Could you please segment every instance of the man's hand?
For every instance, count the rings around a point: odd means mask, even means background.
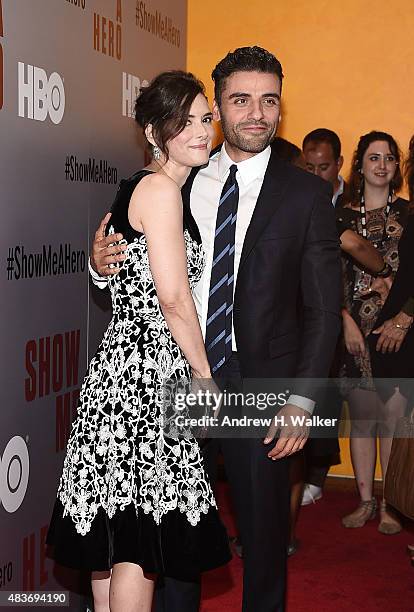
[[[413,321],[413,318],[400,311],[393,319],[391,319],[386,321],[379,327],[372,332],[374,334],[379,336],[376,346],[376,351],[384,353],[398,352]],[[402,327],[396,327],[397,324]]]
[[[309,428],[305,423],[305,419],[311,417],[308,412],[292,404],[286,404],[277,414],[264,439],[264,444],[269,444],[275,437],[278,431],[280,432],[279,438],[273,449],[268,453],[268,457],[273,460],[279,459],[295,453],[303,448],[309,435]],[[297,417],[304,417],[302,425],[293,423]]]
[[[108,212],[102,220],[98,229],[95,234],[95,238],[92,247],[92,251],[90,257],[92,268],[101,276],[107,276],[117,274],[120,269],[118,266],[109,267],[109,265],[125,260],[125,256],[124,252],[127,248],[127,244],[114,244],[122,240],[123,236],[121,233],[113,234],[105,236],[106,227],[112,214]]]

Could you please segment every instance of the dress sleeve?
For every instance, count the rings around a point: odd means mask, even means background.
[[[354,216],[352,211],[347,208],[340,208],[335,210],[335,216],[337,232],[339,237],[347,230],[355,231],[354,225],[352,221]]]
[[[406,314],[411,317],[413,317],[414,315],[414,297],[410,297],[404,305],[401,310]]]
[[[411,317],[413,312],[414,292],[414,275],[412,269],[412,263],[414,255],[414,214],[410,214],[408,218],[398,246],[399,256],[399,266],[387,299],[378,318],[377,324],[380,324],[396,315],[396,314],[402,310]]]

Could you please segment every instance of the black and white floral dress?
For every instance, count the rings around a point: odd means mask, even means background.
[[[92,360],[82,387],[77,417],[72,428],[47,542],[54,547],[53,557],[61,564],[80,569],[105,570],[120,562],[135,562],[147,571],[190,581],[202,571],[221,565],[229,560],[227,536],[218,516],[215,500],[205,472],[198,444],[193,437],[168,437],[163,426],[163,384],[168,380],[185,380],[190,378],[189,365],[169,330],[160,308],[150,269],[145,235],[133,230],[128,221],[128,208],[131,195],[139,180],[149,172],[141,171],[121,183],[112,210],[110,232],[122,232],[128,244],[127,257],[119,274],[109,279],[114,314],[96,354]],[[185,221],[184,230],[190,287],[194,287],[200,278],[204,264],[204,252]]]

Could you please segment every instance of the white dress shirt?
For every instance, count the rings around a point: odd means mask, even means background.
[[[199,171],[193,183],[191,194],[191,211],[199,229],[206,258],[206,266],[199,282],[193,291],[193,295],[203,335],[205,338],[209,291],[213,257],[216,220],[218,205],[223,187],[228,177],[230,166],[236,163],[228,156],[224,144],[220,151],[211,158],[207,167]],[[263,181],[269,160],[271,150],[268,146],[264,151],[244,161],[237,163],[237,171],[236,178],[239,189],[239,198],[235,235],[234,275],[233,292],[236,286],[239,265],[245,236],[248,228]],[[232,350],[237,351],[235,336],[233,327],[232,340]]]
[[[337,200],[344,192],[344,180],[342,176],[340,175],[338,175],[339,186],[337,190],[334,194],[332,199],[332,203],[335,208]]]

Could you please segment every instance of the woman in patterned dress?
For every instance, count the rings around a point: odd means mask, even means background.
[[[405,164],[405,172],[410,202],[408,210],[408,215],[403,234],[398,246],[399,256],[399,268],[386,301],[376,322],[375,329],[369,339],[371,348],[373,373],[375,377],[379,377],[387,379],[402,378],[400,388],[409,400],[411,405],[414,401],[411,381],[414,377],[414,330],[412,326],[414,314],[414,276],[412,268],[414,236],[414,135],[410,139],[408,155]],[[381,394],[386,398],[393,392],[385,380],[380,389]]]
[[[411,414],[414,409],[414,392],[413,388],[414,374],[414,285],[413,262],[414,228],[414,135],[410,141],[408,155],[405,166],[407,183],[410,202],[408,218],[399,245],[399,267],[393,284],[379,318],[376,322],[376,328],[369,338],[372,356],[372,367],[374,376],[387,378],[394,382],[397,377],[400,391],[407,399],[407,408],[406,415]],[[392,392],[386,380],[379,392],[387,398]],[[414,545],[407,545],[407,550],[414,567]],[[414,482],[407,482],[408,487],[414,487]]]
[[[343,320],[346,351],[342,368],[343,384],[349,407],[351,422],[351,456],[361,502],[356,510],[342,519],[343,526],[351,528],[361,527],[376,515],[377,503],[372,493],[376,458],[376,438],[379,437],[380,458],[383,478],[386,472],[396,420],[404,413],[405,400],[397,390],[384,404],[377,393],[372,375],[371,358],[367,337],[372,332],[383,305],[381,294],[371,290],[372,276],[345,255],[343,259],[344,297]],[[350,203],[338,213],[343,221],[351,228],[375,245],[389,266],[390,273],[394,275],[398,268],[398,245],[407,216],[407,201],[394,195],[402,185],[399,148],[393,137],[383,132],[371,132],[361,137],[353,159],[350,183]],[[382,499],[381,505],[379,531],[388,534],[396,533],[402,529],[400,524]]]
[[[136,100],[135,116],[152,148],[153,160],[148,166],[120,184],[112,210],[110,233],[122,232],[128,244],[120,273],[109,280],[112,298],[113,316],[95,356],[91,362],[82,388],[77,418],[73,425],[47,542],[54,546],[54,558],[63,565],[91,571],[95,612],[150,612],[153,592],[153,574],[185,581],[196,580],[200,572],[221,565],[229,560],[227,536],[218,516],[215,500],[204,470],[199,447],[194,438],[168,435],[163,427],[165,416],[163,385],[168,381],[187,381],[192,378],[210,379],[211,375],[191,290],[200,278],[204,264],[204,254],[191,220],[183,210],[180,190],[192,167],[207,164],[213,135],[212,116],[205,97],[203,85],[189,73],[171,71],[157,76]]]

